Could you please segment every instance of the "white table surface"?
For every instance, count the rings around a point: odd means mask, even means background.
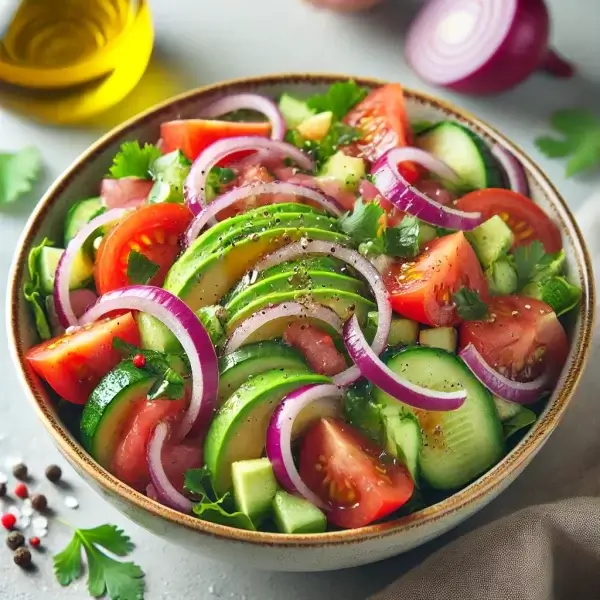
[[[402,55],[403,29],[418,1],[390,0],[386,7],[366,15],[351,17],[316,11],[298,0],[156,0],[152,2],[157,30],[155,61],[143,84],[121,108],[106,118],[114,123],[147,104],[152,84],[161,82],[162,95],[233,77],[276,72],[309,71],[335,72],[386,78],[435,93],[408,71]],[[157,538],[129,522],[84,484],[63,461],[25,399],[8,356],[5,329],[0,327],[0,472],[6,472],[5,461],[20,456],[40,478],[46,464],[55,461],[64,466],[65,475],[81,504],[77,512],[64,508],[61,496],[48,485],[50,501],[65,518],[77,525],[92,526],[106,522],[122,525],[137,544],[135,559],[147,572],[147,600],[211,600],[218,597],[236,600],[290,600],[363,599],[389,582],[449,538],[498,515],[545,497],[541,483],[553,475],[552,467],[562,460],[564,444],[581,446],[592,441],[585,436],[567,439],[561,433],[576,416],[576,405],[566,417],[565,422],[523,476],[498,500],[462,528],[416,552],[375,565],[343,572],[312,574],[278,574],[250,571],[189,554]],[[481,116],[508,135],[537,160],[554,181],[574,209],[600,185],[597,174],[569,181],[563,179],[564,165],[544,158],[534,149],[533,138],[545,130],[547,116],[554,110],[579,105],[600,110],[600,0],[549,0],[554,18],[553,43],[579,66],[579,78],[565,83],[538,75],[513,92],[493,98],[473,99],[437,92]],[[0,281],[5,283],[14,248],[30,210],[43,190],[93,141],[108,128],[106,122],[93,127],[61,129],[37,125],[0,110],[0,150],[16,149],[29,144],[38,145],[44,157],[44,176],[32,196],[0,212]],[[67,534],[59,524],[51,523],[50,535],[44,540],[49,552],[36,558],[39,571],[26,576],[13,564],[8,550],[0,543],[0,598],[4,600],[74,600],[88,597],[83,583],[63,589],[52,578],[50,554],[64,546]],[[0,295],[0,313],[5,313],[5,294]]]

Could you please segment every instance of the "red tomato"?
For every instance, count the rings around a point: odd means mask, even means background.
[[[187,439],[182,444],[174,445],[166,445],[163,451],[163,465],[167,476],[174,487],[182,492],[184,485],[184,478],[187,470],[201,468],[203,464],[202,453],[203,443],[201,439]]]
[[[289,325],[284,332],[283,338],[286,343],[297,348],[304,356],[311,368],[318,373],[329,376],[334,376],[346,369],[347,365],[344,356],[337,350],[331,337],[320,329],[311,325],[297,321]]]
[[[176,420],[185,409],[186,399],[177,400],[159,399],[147,402],[143,396],[137,402],[138,406],[134,408],[128,424],[124,428],[124,433],[114,452],[111,468],[112,473],[125,483],[137,489],[142,490],[150,483],[149,469],[147,459],[147,446],[158,423],[164,420]]]
[[[132,177],[113,179],[108,178],[101,181],[101,197],[107,208],[135,208],[145,202],[153,185],[153,181]]]
[[[205,149],[213,143],[221,139],[242,136],[255,136],[266,137],[270,135],[271,127],[269,123],[255,122],[240,122],[196,119],[178,120],[166,122],[161,125],[161,151],[165,154],[179,149],[191,160],[195,160],[201,153]],[[234,158],[238,159],[244,155],[238,153]],[[234,160],[231,156],[229,161]]]
[[[538,205],[524,195],[505,189],[489,188],[472,192],[459,199],[456,203],[456,208],[470,212],[481,212],[486,219],[498,214],[506,222],[513,232],[515,237],[515,246],[526,245],[535,240],[541,241],[548,253],[558,252],[563,246],[559,229],[550,219]]]
[[[26,359],[38,375],[44,379],[61,398],[76,404],[85,404],[90,394],[104,376],[122,360],[122,355],[112,347],[113,339],[117,337],[132,345],[139,345],[140,341],[139,330],[130,312],[113,319],[105,319],[78,329],[72,333],[67,333],[38,345],[26,352]]]
[[[353,427],[338,420],[328,418],[320,420],[311,427],[302,440],[300,454],[300,473],[303,480],[312,491],[331,507],[327,514],[328,520],[337,526],[350,529],[365,526],[394,512],[409,500],[414,490],[414,483],[406,468],[383,454],[381,450]]]
[[[483,301],[488,301],[488,286],[483,272],[475,253],[462,232],[458,232],[429,242],[421,254],[411,261],[394,263],[388,272],[384,274],[384,281],[389,292],[392,306],[396,312],[405,317],[431,326],[453,326],[460,322],[453,300],[453,294],[461,288],[466,287],[479,293]]]
[[[187,207],[179,204],[164,203],[143,206],[125,218],[105,236],[98,250],[94,275],[97,289],[100,294],[129,285],[127,274],[129,256],[132,251],[141,253],[160,268],[148,284],[161,286],[169,269],[180,252],[179,239],[185,231],[192,219],[192,213]]]
[[[566,360],[569,348],[566,333],[552,309],[545,303],[534,299],[515,296],[492,297],[489,303],[489,316],[488,320],[464,322],[459,328],[459,341],[461,348],[472,343],[490,366],[503,375],[518,381],[530,381],[546,370],[557,378]]]

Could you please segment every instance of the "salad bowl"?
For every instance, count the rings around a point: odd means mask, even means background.
[[[564,322],[569,342],[568,357],[550,397],[535,423],[500,461],[465,487],[411,514],[352,529],[311,534],[290,534],[238,529],[200,519],[169,508],[127,485],[101,465],[85,450],[58,411],[55,397],[42,382],[25,358],[27,351],[39,341],[28,306],[22,292],[27,276],[28,253],[45,238],[61,239],[67,211],[76,201],[93,196],[122,143],[129,140],[153,143],[158,139],[161,123],[177,119],[195,118],[201,108],[224,96],[242,93],[257,93],[274,98],[284,92],[300,97],[323,92],[331,83],[348,79],[338,75],[284,74],[227,81],[185,93],[126,122],[106,135],[85,152],[52,186],[38,204],[27,224],[17,250],[9,280],[7,325],[11,354],[26,393],[60,451],[81,476],[110,503],[134,521],[162,538],[210,557],[259,569],[289,571],[316,571],[346,568],[378,561],[412,549],[448,531],[484,507],[510,485],[540,450],[561,419],[575,390],[587,357],[593,326],[594,306],[592,269],[583,238],[565,202],[538,166],[518,148],[483,121],[443,101],[414,90],[405,90],[406,109],[411,122],[454,121],[466,126],[490,145],[498,145],[512,154],[522,166],[532,198],[554,222],[560,231],[566,256],[567,278],[582,290],[579,305]],[[356,77],[358,85],[375,89],[385,82]]]

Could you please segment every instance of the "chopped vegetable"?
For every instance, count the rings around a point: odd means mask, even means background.
[[[113,163],[109,170],[110,176],[116,179],[128,177],[135,177],[145,179],[151,179],[151,168],[153,163],[161,156],[161,152],[159,148],[151,144],[146,143],[142,148],[138,141],[123,142],[120,150],[114,158]]]
[[[339,82],[332,84],[326,93],[322,95],[314,95],[307,100],[308,107],[318,113],[329,111],[333,113],[334,119],[340,120],[353,108],[367,96],[367,90],[359,86],[353,81]]]
[[[21,195],[31,191],[33,182],[37,179],[40,171],[41,163],[40,152],[34,147],[27,147],[14,153],[0,153],[0,205],[12,203]]]
[[[454,295],[454,301],[459,315],[464,321],[479,320],[485,317],[488,311],[488,307],[476,290],[472,290],[466,287],[462,287]]]
[[[120,562],[103,551],[107,551],[119,557],[126,557],[133,551],[134,546],[129,537],[120,529],[113,525],[102,525],[92,529],[75,529],[71,541],[65,549],[53,557],[55,577],[62,586],[67,586],[81,577],[83,569],[82,564],[82,549],[86,556],[88,571],[88,593],[95,598],[107,595],[110,600],[143,600],[145,586],[144,573],[138,565],[132,562]]]

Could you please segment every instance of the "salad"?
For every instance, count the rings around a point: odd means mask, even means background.
[[[55,391],[59,409],[90,456],[121,481],[165,505],[198,518],[238,528],[293,533],[317,533],[336,528],[356,528],[418,510],[456,492],[493,467],[537,418],[567,359],[569,343],[561,320],[578,305],[580,291],[565,277],[565,256],[558,228],[530,198],[523,166],[502,148],[491,146],[459,121],[410,122],[401,85],[391,84],[369,91],[348,80],[333,84],[326,93],[303,99],[285,93],[276,101],[254,94],[232,95],[216,100],[195,119],[163,122],[156,144],[125,141],[99,188],[99,196],[75,203],[65,217],[62,248],[46,239],[30,252],[29,279],[24,287],[41,342],[25,354],[30,367]]]

